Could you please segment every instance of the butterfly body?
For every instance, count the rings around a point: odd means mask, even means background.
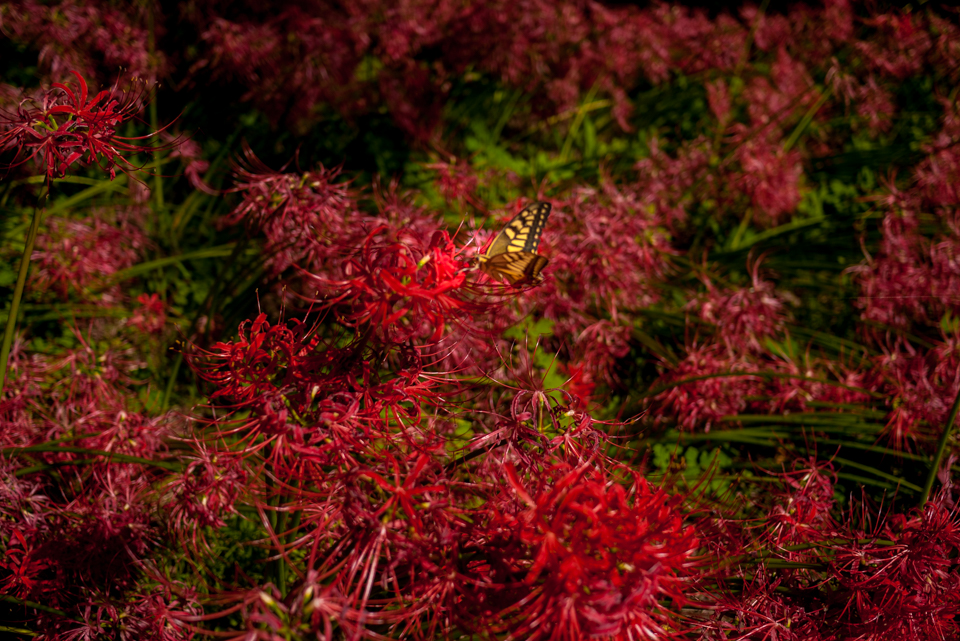
[[[516,286],[530,282],[537,283],[542,280],[540,273],[549,261],[543,256],[536,253],[541,237],[552,207],[548,202],[537,202],[521,210],[497,235],[486,252],[478,257],[479,268],[493,279],[498,280],[506,279],[511,285]]]

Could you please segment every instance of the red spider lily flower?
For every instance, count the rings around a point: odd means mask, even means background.
[[[226,401],[233,407],[250,410],[251,414],[243,424],[234,426],[227,419],[219,423],[221,430],[237,429],[273,444],[277,465],[297,474],[305,456],[311,461],[340,464],[342,459],[370,447],[372,438],[390,438],[393,430],[413,428],[421,421],[421,404],[433,402],[432,382],[421,377],[419,360],[415,354],[399,354],[397,376],[381,381],[366,358],[363,338],[341,348],[329,345],[313,335],[311,327],[296,321],[271,327],[263,314],[256,319],[242,323],[238,340],[231,343],[219,343],[203,354],[191,355],[187,360],[198,374],[217,388],[210,398]]]
[[[50,451],[39,455],[41,462],[62,467],[55,473],[36,469],[21,479],[18,473],[33,462],[14,456],[0,464],[0,577],[0,591],[62,610],[75,620],[66,620],[52,612],[38,612],[30,627],[46,638],[63,639],[120,635],[120,630],[130,630],[129,638],[183,639],[162,622],[149,634],[138,634],[160,620],[149,616],[165,606],[162,598],[151,597],[149,603],[136,594],[143,570],[160,537],[155,516],[150,516],[146,499],[155,478],[148,467],[79,453]],[[121,355],[84,348],[64,351],[56,358],[14,352],[17,377],[12,380],[17,387],[9,392],[16,402],[0,402],[0,445],[15,447],[47,442],[69,432],[73,446],[158,460],[171,433],[165,418],[150,419],[125,409],[131,395],[126,374],[131,368]],[[76,619],[85,622],[78,629]],[[78,331],[77,341],[85,343]]]
[[[436,187],[448,205],[462,209],[466,202],[475,207],[480,208],[484,207],[476,194],[478,179],[472,168],[467,163],[454,161],[453,163],[438,163],[428,164],[424,166],[437,172],[435,181]]]
[[[106,220],[108,212],[99,212],[83,221],[52,218],[47,223],[48,231],[37,238],[37,246],[31,259],[38,265],[32,277],[32,285],[39,291],[51,290],[65,299],[71,291],[85,300],[116,297],[120,293],[117,284],[108,285],[110,276],[132,265],[149,245],[148,237],[130,218],[118,216],[115,225]],[[99,291],[105,286],[109,288],[107,292]]]
[[[551,246],[555,276],[533,291],[529,298],[544,318],[553,322],[553,334],[558,337],[562,336],[570,359],[584,366],[587,375],[595,382],[615,383],[614,365],[629,352],[631,328],[626,311],[655,304],[660,296],[660,290],[655,286],[669,271],[668,257],[677,251],[671,247],[665,216],[646,190],[613,185],[612,181],[603,181],[603,190],[581,188],[564,201],[556,201],[553,216],[544,233],[544,243]]]
[[[657,418],[671,416],[679,425],[681,429],[691,430],[700,427],[707,432],[725,416],[741,413],[747,406],[747,397],[758,395],[762,384],[759,378],[747,374],[759,369],[756,364],[743,358],[732,357],[720,345],[709,344],[702,346],[694,345],[689,348],[686,358],[661,377],[661,384],[668,387],[654,399],[654,414]]]
[[[882,225],[883,239],[877,252],[862,263],[849,269],[858,279],[862,294],[858,306],[863,309],[863,318],[902,329],[909,327],[911,322],[936,327],[945,314],[958,315],[960,308],[955,292],[960,285],[960,271],[957,267],[956,256],[960,248],[960,235],[954,222],[947,223],[943,229],[931,236],[924,234],[921,212],[933,210],[946,221],[952,220],[951,212],[960,200],[960,187],[960,108],[948,101],[944,106],[943,127],[925,150],[930,154],[914,169],[918,188],[902,191],[894,184],[887,184],[884,197],[878,200],[885,213]]]
[[[282,325],[270,326],[265,314],[260,314],[256,319],[243,322],[238,329],[238,340],[228,343],[216,343],[204,355],[191,355],[188,361],[204,378],[215,385],[217,389],[210,398],[226,398],[239,405],[252,403],[265,392],[272,391],[278,384],[283,385],[283,379],[277,380],[277,375],[284,372],[301,346],[295,343],[296,327],[293,331]]]
[[[547,388],[546,383],[546,375],[540,364],[547,356],[539,354],[541,347],[538,343],[531,352],[527,344],[518,349],[514,358],[501,357],[507,380],[514,384],[508,388],[514,393],[510,405],[510,417],[515,421],[529,421],[537,417],[538,429],[547,429],[547,421],[552,421],[554,427],[558,427],[552,410],[560,410],[558,397],[563,396],[563,390],[559,388]],[[556,364],[556,357],[552,357],[551,362]]]
[[[801,156],[796,150],[784,151],[781,142],[769,143],[761,141],[750,141],[738,148],[736,153],[743,170],[734,176],[738,189],[749,195],[756,210],[756,220],[766,226],[772,227],[783,222],[786,217],[795,210],[801,198],[800,187],[800,178],[802,174]]]
[[[62,83],[54,83],[44,96],[40,107],[27,101],[22,102],[14,113],[0,113],[0,152],[11,152],[14,157],[7,170],[32,159],[48,178],[62,177],[71,165],[79,161],[86,165],[95,164],[114,178],[118,167],[125,172],[139,169],[127,160],[126,156],[145,151],[153,151],[153,147],[134,144],[135,139],[118,136],[117,131],[121,125],[134,117],[142,108],[143,92],[125,93],[115,87],[90,96],[86,82],[80,74],[73,71],[78,83],[76,89]]]
[[[615,377],[613,373],[615,364],[629,353],[630,347],[629,340],[630,328],[605,320],[598,320],[582,329],[577,339],[577,350],[581,355],[582,367],[586,368],[585,375],[593,380],[604,379],[609,382],[615,381]]]
[[[165,76],[170,70],[161,47],[154,47],[149,34],[163,32],[162,22],[149,26],[148,14],[131,5],[122,6],[108,3],[70,0],[48,4],[24,0],[15,0],[4,5],[4,36],[22,44],[27,43],[38,52],[40,69],[57,79],[74,68],[89,78],[100,72],[110,75],[117,69],[124,69],[133,77],[152,80]]]
[[[222,220],[221,225],[242,224],[266,237],[266,261],[272,273],[278,274],[294,264],[312,272],[326,270],[330,264],[342,261],[347,249],[358,244],[365,234],[358,222],[363,217],[356,207],[357,194],[348,181],[340,180],[341,170],[321,168],[300,174],[278,172],[266,167],[249,149],[245,149],[242,163],[236,170],[237,191],[243,193],[243,202]]]
[[[194,442],[195,458],[189,462],[185,470],[169,485],[168,490],[172,499],[170,507],[172,524],[178,529],[196,534],[196,529],[210,526],[220,527],[225,524],[223,517],[236,512],[235,504],[247,481],[247,476],[238,458],[222,452],[214,454],[202,443]]]
[[[881,518],[865,504],[851,505],[848,517],[838,520],[827,517],[827,504],[831,502],[833,474],[828,464],[811,460],[799,462],[796,472],[782,477],[789,487],[783,498],[792,493],[799,501],[797,514],[806,510],[810,529],[797,539],[808,543],[793,549],[775,546],[773,556],[750,559],[742,540],[752,530],[740,529],[741,540],[732,542],[739,560],[731,573],[743,580],[743,588],[720,594],[713,620],[703,622],[703,628],[724,631],[723,639],[899,639],[910,641],[956,638],[960,611],[955,595],[960,586],[960,517],[949,485],[926,505],[909,515],[894,514]],[[770,549],[768,535],[780,535],[779,523],[771,530],[758,528],[762,535],[754,541],[765,551]],[[781,562],[802,563],[805,567],[784,567]],[[729,559],[729,549],[719,549]]]
[[[831,527],[830,511],[834,505],[834,489],[836,475],[830,463],[811,459],[794,461],[794,471],[770,475],[782,479],[784,491],[773,490],[776,501],[767,514],[766,521],[772,543],[778,548],[784,546],[822,540]]]
[[[759,353],[765,351],[762,342],[765,337],[774,336],[781,332],[788,315],[785,310],[785,302],[793,299],[791,292],[778,292],[772,282],[760,279],[760,259],[747,262],[752,281],[749,287],[744,287],[734,290],[720,291],[707,282],[708,291],[702,300],[691,303],[687,308],[699,308],[700,319],[715,324],[731,355]]]
[[[0,583],[0,590],[23,599],[29,599],[35,595],[42,594],[47,586],[51,581],[42,577],[50,574],[49,570],[51,563],[43,554],[37,554],[37,550],[29,543],[20,529],[15,527],[10,534],[10,540],[5,547],[6,558],[0,562],[0,566],[7,574]],[[37,533],[29,533],[32,540]]]
[[[140,306],[134,313],[129,320],[130,324],[146,333],[159,333],[163,328],[166,320],[165,305],[158,294],[142,294],[136,299]]]
[[[726,82],[722,78],[712,82],[709,82],[705,85],[708,103],[713,114],[722,126],[726,125],[729,119],[731,110],[731,99],[729,90]]]
[[[869,401],[869,395],[864,389],[865,380],[869,380],[869,372],[859,371],[855,366],[808,357],[799,363],[784,359],[778,359],[770,363],[770,368],[788,376],[778,376],[766,381],[764,388],[764,398],[751,401],[749,405],[751,411],[781,413],[806,411],[811,401],[846,404],[863,404]],[[831,381],[809,380],[812,378],[826,379]]]
[[[843,627],[843,638],[896,638],[920,641],[926,639],[957,638],[960,606],[954,596],[960,587],[958,556],[960,549],[960,516],[951,496],[940,494],[911,515],[895,515],[888,519],[877,537],[888,542],[865,543],[852,532],[848,542],[836,546],[836,559],[831,568],[832,579],[837,582],[846,601],[843,613],[837,618]]]
[[[560,641],[597,637],[613,639],[664,639],[671,616],[661,604],[666,598],[684,604],[684,577],[689,571],[692,553],[698,544],[693,528],[685,527],[676,508],[679,502],[635,474],[629,491],[589,464],[577,468],[553,464],[525,484],[510,463],[504,470],[515,497],[524,507],[508,511],[506,500],[491,522],[489,531],[500,533],[491,539],[489,551],[506,574],[499,579],[508,581],[501,596],[509,605],[494,616],[506,618],[486,622],[496,631],[508,632],[511,638]]]
[[[922,68],[926,57],[932,46],[930,31],[915,17],[907,13],[892,12],[873,16],[867,22],[877,29],[877,36],[869,41],[858,41],[854,45],[862,55],[866,64],[891,79],[902,81]]]
[[[702,624],[703,628],[716,630],[718,637],[708,636],[703,638],[721,638],[742,641],[761,639],[792,641],[825,641],[838,638],[830,635],[828,626],[824,626],[825,608],[817,601],[808,604],[791,596],[793,584],[784,580],[762,566],[745,579],[739,593],[729,594],[716,608],[716,612],[724,612],[724,617]]]
[[[890,399],[891,409],[883,435],[895,449],[910,449],[912,443],[932,442],[940,428],[945,422],[960,380],[960,353],[956,349],[956,339],[934,343],[933,349],[918,349],[903,340],[897,340],[893,346],[883,345],[884,354],[876,359],[874,368],[869,374],[870,386]]]
[[[383,336],[388,343],[401,343],[413,337],[435,343],[442,337],[450,321],[480,312],[484,306],[470,299],[464,287],[467,264],[456,257],[457,250],[446,231],[435,232],[427,243],[421,234],[400,230],[397,241],[386,244],[377,240],[388,227],[379,227],[368,235],[358,257],[345,261],[342,268],[345,278],[339,282],[313,275],[310,280],[320,287],[329,305],[336,304],[344,309],[341,316],[349,324],[358,327],[367,327]]]
[[[415,531],[419,534],[423,532],[423,525],[413,503],[413,497],[430,492],[444,492],[444,487],[439,485],[423,486],[417,484],[418,478],[430,461],[429,457],[422,454],[405,480],[401,481],[400,476],[401,472],[399,462],[391,455],[387,454],[384,458],[391,462],[394,472],[394,482],[391,483],[375,472],[369,470],[359,472],[363,476],[369,477],[383,490],[391,494],[389,498],[373,516],[378,517],[398,508],[402,509],[406,514]]]
[[[667,228],[676,228],[686,222],[694,202],[690,195],[693,185],[703,184],[705,189],[716,191],[720,184],[710,170],[711,155],[715,153],[711,142],[702,137],[683,143],[674,155],[661,148],[660,138],[652,137],[648,142],[650,155],[635,164],[638,179],[634,189],[639,194],[643,194],[642,203],[646,209],[654,211]]]
[[[591,373],[583,364],[572,364],[558,363],[558,368],[564,373],[568,375],[568,377],[564,384],[564,391],[574,399],[577,407],[584,408],[589,407],[593,401],[593,396],[596,391],[596,384],[592,378]]]
[[[539,448],[546,447],[553,451],[561,447],[566,455],[580,461],[590,458],[606,436],[592,429],[592,419],[580,410],[585,404],[583,399],[575,396],[563,387],[547,387],[547,373],[555,366],[562,369],[562,363],[538,353],[541,345],[536,345],[532,351],[525,344],[512,356],[504,356],[504,351],[495,346],[497,361],[501,366],[499,374],[486,373],[487,377],[496,380],[503,391],[502,400],[509,399],[509,415],[496,415],[496,421],[491,430],[475,437],[470,444],[470,449],[476,451],[507,444],[507,452],[526,464],[535,464],[542,455]],[[546,367],[542,366],[544,360],[551,363]],[[530,446],[538,448],[531,453]]]
[[[188,622],[201,617],[194,597],[190,602],[183,603],[171,594],[137,594],[127,603],[110,596],[97,594],[83,605],[76,620],[49,622],[49,631],[42,637],[58,641],[88,641],[101,638],[108,638],[128,640],[139,639],[149,639],[153,641],[186,641],[194,636]]]
[[[122,450],[137,456],[147,456],[157,447],[164,428],[127,409],[131,372],[143,367],[143,363],[131,357],[130,351],[104,350],[100,352],[87,346],[85,337],[75,328],[74,333],[82,348],[66,350],[55,358],[15,352],[12,370],[17,372],[14,391],[9,399],[0,403],[0,446],[27,446],[62,436],[72,429],[81,429],[85,433],[98,433],[100,438],[87,446],[99,449]]]
[[[196,590],[181,584],[177,584],[175,591],[167,590],[157,593],[137,594],[132,602],[118,616],[121,639],[124,634],[130,639],[149,639],[159,641],[184,641],[195,637],[190,624],[200,618],[202,611],[198,603],[199,599]]]

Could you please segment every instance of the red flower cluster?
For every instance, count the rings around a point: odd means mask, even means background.
[[[496,557],[489,556],[494,582],[478,599],[477,609],[506,606],[507,619],[492,617],[484,621],[487,631],[507,633],[514,638],[565,640],[599,637],[610,639],[662,639],[673,623],[673,615],[662,605],[666,597],[676,606],[685,604],[686,576],[691,570],[691,555],[699,543],[692,529],[684,526],[677,508],[678,501],[633,473],[630,489],[611,482],[606,474],[587,463],[577,469],[563,464],[534,473],[527,488],[512,466],[506,468],[507,478],[517,506],[507,513],[497,513],[491,521],[491,548],[501,551]],[[513,587],[504,595],[501,585]]]
[[[74,70],[80,70],[84,76],[106,82],[115,77],[118,70],[124,70],[133,77],[143,79],[152,85],[166,70],[165,57],[162,53],[150,50],[149,18],[145,10],[119,6],[108,2],[81,0],[70,0],[54,3],[46,3],[35,0],[15,0],[0,7],[0,17],[8,35],[19,41],[32,43],[39,51],[39,62],[54,80],[61,80]]]
[[[737,548],[744,554],[727,561],[731,577],[743,582],[743,589],[726,593],[716,605],[714,619],[704,622],[703,629],[741,640],[768,638],[790,639],[899,638],[911,641],[952,637],[960,632],[957,621],[960,608],[949,596],[958,587],[957,552],[960,547],[960,522],[950,493],[945,493],[910,515],[891,514],[876,524],[854,517],[853,507],[847,519],[837,522],[827,516],[833,495],[830,469],[821,465],[797,470],[784,476],[789,493],[775,493],[770,520],[748,528],[729,523],[717,531],[716,551],[724,555]],[[751,564],[738,566],[755,554],[763,554]],[[873,511],[868,505],[859,505],[865,516]]]
[[[867,394],[857,383],[864,383],[864,375],[845,370],[837,371],[837,363],[830,359],[805,355],[802,360],[794,360],[785,353],[771,353],[766,341],[790,338],[785,322],[789,319],[786,303],[792,299],[789,293],[777,292],[772,282],[763,280],[760,275],[760,262],[751,264],[752,286],[727,291],[719,290],[708,282],[706,294],[688,304],[689,311],[696,311],[701,322],[700,336],[689,344],[685,357],[677,363],[664,362],[664,372],[658,384],[659,393],[652,402],[653,412],[658,421],[674,421],[686,430],[701,428],[707,431],[725,419],[749,410],[767,413],[782,413],[805,410],[810,403],[853,403],[865,401]]]
[[[294,123],[308,120],[319,103],[332,104],[351,117],[378,104],[388,105],[395,122],[420,139],[431,139],[442,104],[451,91],[451,80],[472,68],[542,98],[532,117],[575,109],[585,93],[599,94],[611,101],[613,115],[623,129],[630,129],[631,104],[627,93],[640,82],[664,83],[675,68],[688,73],[734,70],[744,63],[752,27],[757,29],[756,42],[766,50],[786,42],[808,55],[813,34],[821,45],[821,59],[850,38],[852,11],[845,3],[838,3],[827,12],[798,7],[779,19],[759,19],[755,9],[745,8],[742,21],[725,15],[713,21],[701,12],[661,4],[645,9],[545,2],[428,2],[409,0],[384,9],[379,3],[366,2],[348,8],[336,2],[319,2],[262,15],[253,6],[241,13],[248,19],[203,14],[197,25],[206,47],[192,68],[198,76],[238,82],[247,88],[246,96],[273,114],[286,114]],[[801,72],[779,76],[793,89]],[[782,68],[798,66],[786,52]],[[288,96],[297,96],[291,107]]]
[[[146,564],[161,544],[164,532],[156,518],[154,482],[159,480],[167,453],[166,441],[178,426],[172,414],[151,418],[131,407],[130,372],[140,366],[126,354],[109,351],[98,353],[88,346],[63,352],[57,358],[25,354],[21,343],[12,351],[11,374],[0,405],[0,446],[5,454],[0,466],[0,538],[6,554],[0,564],[0,589],[4,594],[46,606],[32,620],[33,629],[48,638],[92,638],[136,630],[153,630],[159,639],[183,638],[181,614],[187,616],[196,602],[191,596],[178,603],[176,596],[152,593],[144,580]],[[82,614],[82,623],[60,615],[58,611]]]
[[[308,325],[298,320],[271,326],[263,315],[241,327],[238,339],[190,355],[190,364],[213,388],[210,399],[235,415],[209,422],[209,438],[196,442],[197,460],[174,490],[176,521],[186,535],[196,538],[199,526],[222,522],[235,503],[266,513],[297,513],[296,521],[271,521],[269,536],[281,558],[308,555],[307,567],[320,568],[282,601],[266,589],[247,595],[249,632],[275,635],[286,629],[306,629],[329,635],[335,624],[349,635],[379,625],[395,635],[426,639],[452,629],[501,629],[519,635],[573,639],[583,631],[626,638],[651,637],[676,616],[658,604],[664,597],[683,602],[689,559],[697,540],[677,511],[679,501],[635,476],[629,490],[614,481],[617,472],[603,455],[603,438],[588,415],[560,401],[572,398],[536,379],[535,358],[522,349],[519,363],[504,374],[512,386],[502,396],[452,375],[428,374],[423,358],[443,350],[435,342],[446,335],[455,342],[479,332],[492,308],[469,282],[446,232],[423,235],[416,224],[396,227],[397,216],[418,214],[400,199],[380,199],[380,217],[354,219],[361,225],[378,220],[359,246],[340,243],[341,264],[314,263],[322,275],[340,270],[342,279],[308,274],[303,283],[319,287],[326,297],[313,300],[358,335],[323,324]],[[528,475],[537,489],[528,492],[520,479]],[[514,490],[500,487],[505,470]],[[610,555],[611,544],[630,553]]]
[[[275,276],[294,264],[308,270],[320,269],[345,256],[344,246],[354,246],[367,232],[356,224],[357,213],[355,201],[357,197],[346,182],[338,181],[339,170],[321,169],[299,175],[270,171],[248,153],[248,163],[251,167],[237,170],[237,190],[243,193],[243,202],[221,222],[223,226],[242,223],[254,232],[263,234],[266,240],[266,263]]]
[[[47,221],[48,232],[40,235],[32,258],[37,267],[30,284],[39,291],[51,291],[66,299],[71,291],[83,300],[115,301],[121,296],[117,282],[110,283],[111,277],[119,271],[132,266],[143,254],[149,243],[146,235],[131,217],[122,217],[114,224],[107,223],[108,212],[99,211],[83,222],[76,220],[51,219]]]
[[[947,467],[942,492],[920,510],[886,514],[868,499],[847,500],[845,450],[827,462],[815,453],[865,425],[876,431],[852,437],[870,454],[870,437],[922,458],[941,434],[960,381],[960,111],[950,92],[960,82],[960,28],[934,11],[886,11],[838,0],[774,12],[744,5],[735,15],[661,5],[611,8],[594,2],[404,0],[394,3],[320,0],[280,7],[182,3],[174,15],[194,38],[171,62],[171,86],[205,85],[261,107],[299,132],[339,111],[347,124],[385,114],[423,146],[408,159],[435,173],[432,187],[402,194],[397,183],[365,192],[335,169],[269,172],[249,153],[221,219],[262,240],[266,309],[309,307],[302,319],[274,323],[267,312],[242,322],[236,336],[185,352],[209,405],[195,410],[194,426],[148,408],[168,403],[175,377],[159,397],[152,385],[138,386],[134,378],[159,367],[132,347],[131,334],[158,335],[205,283],[175,285],[153,263],[137,308],[120,321],[94,321],[88,336],[60,336],[56,355],[29,354],[18,336],[11,361],[11,387],[0,401],[0,589],[18,608],[37,608],[30,626],[46,639],[151,638],[170,640],[206,633],[240,638],[950,639],[958,630],[959,524]],[[147,78],[166,68],[160,48],[181,38],[159,12],[132,14],[97,0],[19,1],[0,7],[16,46],[36,49],[55,77],[74,67],[75,84],[61,83],[0,115],[0,147],[9,168],[33,164],[51,180],[83,165],[136,169],[131,155],[150,149],[117,134],[138,113],[140,98],[114,89],[90,95],[84,79],[122,63]],[[63,296],[110,303],[124,296],[112,277],[144,256],[146,229],[175,232],[191,215],[194,199],[171,217],[170,201],[155,193],[157,225],[113,225],[102,214],[54,220],[39,240],[31,286]],[[550,259],[544,283],[521,291],[477,284],[464,244],[423,203],[464,210],[527,189],[533,174],[555,207],[538,251]],[[844,153],[902,143],[903,131],[926,117],[906,105],[902,84],[931,82],[944,114],[908,178],[881,184],[868,216],[834,221],[832,184],[809,190],[811,162],[843,163]],[[820,299],[811,311],[788,292],[769,262],[747,252],[846,225],[881,242],[861,265],[818,258],[793,271],[816,279],[830,269],[839,291],[851,279],[861,294],[847,334],[833,338],[803,328],[804,314],[830,312]],[[623,464],[652,442],[662,448],[664,427],[709,434],[680,434],[678,440],[736,438],[764,462],[703,472],[692,490],[668,485],[684,475],[666,470],[662,487]],[[458,116],[445,109],[451,96],[467,95],[476,137],[458,144],[440,132]],[[566,138],[561,153],[530,163],[529,175],[513,175],[520,145]],[[178,155],[193,188],[211,194],[200,144],[182,144]],[[648,411],[633,423],[595,421],[589,402]],[[163,576],[194,564],[218,580],[186,586]],[[216,556],[245,536],[243,573]],[[753,451],[749,421],[777,423]],[[851,200],[863,204],[861,184],[843,184]],[[603,157],[592,185],[575,183]],[[666,110],[686,115],[665,125]]]

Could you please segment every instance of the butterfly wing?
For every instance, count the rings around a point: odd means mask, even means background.
[[[479,268],[494,279],[506,278],[512,286],[522,282],[540,282],[540,272],[549,261],[536,253],[544,229],[552,207],[548,202],[537,202],[525,208],[514,217],[495,238],[485,254],[479,256]]]
[[[514,252],[497,254],[481,265],[481,269],[493,278],[497,279],[504,278],[512,285],[528,282],[538,283],[542,280],[540,273],[549,262],[547,258],[538,254],[527,252]]]

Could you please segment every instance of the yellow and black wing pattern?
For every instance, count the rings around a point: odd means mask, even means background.
[[[486,252],[478,257],[479,268],[493,279],[498,280],[506,279],[513,287],[528,283],[538,283],[542,281],[540,273],[549,261],[543,256],[536,253],[544,229],[552,207],[548,202],[537,202],[525,208],[514,217],[495,238]]]

